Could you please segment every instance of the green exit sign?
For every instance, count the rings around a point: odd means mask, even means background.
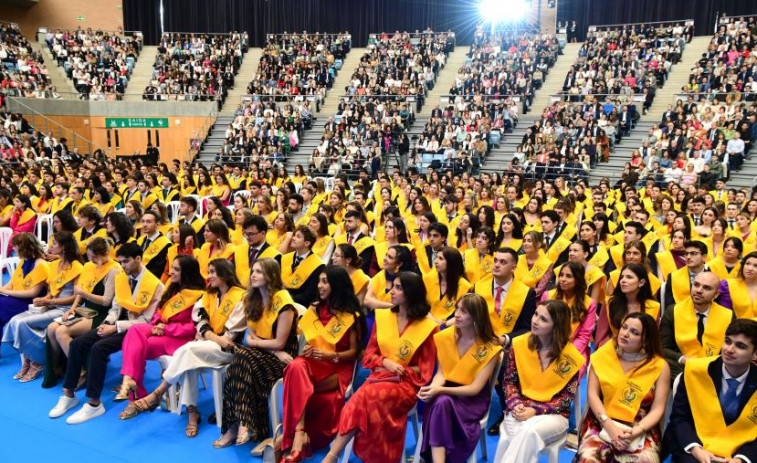
[[[170,127],[168,118],[106,118],[106,127],[114,129],[137,128],[143,129],[146,128],[150,129],[153,128],[157,129]]]

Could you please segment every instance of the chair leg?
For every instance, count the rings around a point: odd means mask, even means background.
[[[216,369],[212,371],[211,375],[213,390],[213,395],[216,417],[216,423],[218,428],[222,428],[223,394],[225,371]]]
[[[168,394],[167,403],[170,411],[175,414],[180,415],[181,411],[177,397],[177,383],[170,385],[167,394]]]
[[[419,438],[419,422],[417,410],[411,417],[411,423],[413,427],[413,431],[415,435],[417,441]]]
[[[417,439],[416,442],[416,446],[413,458],[413,462],[416,463],[420,461],[420,455],[422,448],[423,443],[422,424],[421,425],[420,434],[416,434]]]
[[[200,372],[199,374],[199,378],[202,383],[204,391],[208,389],[205,377],[203,372]]]
[[[488,461],[488,454],[486,438],[486,428],[483,428],[481,431],[479,440],[481,449],[482,459]],[[476,450],[474,450],[474,462],[475,460]]]
[[[349,441],[344,450],[342,458],[341,463],[348,463],[349,461],[350,455],[352,454],[352,450],[354,442],[354,435]]]

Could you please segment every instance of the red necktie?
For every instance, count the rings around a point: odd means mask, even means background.
[[[348,239],[348,244],[352,245],[354,241],[354,236],[352,235],[350,235]]]
[[[501,311],[501,297],[503,292],[503,288],[502,286],[498,286],[495,291],[495,297],[494,306],[497,316],[499,316]]]

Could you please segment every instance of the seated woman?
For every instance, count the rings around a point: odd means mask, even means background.
[[[44,258],[44,251],[41,244],[32,233],[20,233],[12,238],[11,243],[13,249],[20,258],[19,263],[7,283],[0,288],[0,332],[13,317],[27,310],[34,298],[41,294],[46,285],[49,272],[48,265]]]
[[[627,264],[621,269],[618,285],[609,299],[607,310],[603,310],[598,318],[595,336],[595,343],[599,348],[610,339],[616,336],[623,320],[628,313],[640,312],[649,314],[658,322],[660,315],[660,304],[653,297],[648,275],[644,267],[638,264]]]
[[[590,344],[596,323],[596,302],[592,300],[588,293],[583,265],[571,261],[562,266],[558,275],[556,288],[543,294],[541,300],[560,300],[566,302],[570,310],[571,335],[570,339],[573,344],[583,355],[588,362],[590,350]]]
[[[196,232],[192,226],[182,223],[176,227],[172,234],[172,238],[173,244],[168,248],[167,255],[167,264],[161,279],[164,284],[170,279],[171,264],[177,255],[188,255],[197,258],[200,250],[197,246],[198,242]]]
[[[192,318],[192,308],[204,294],[205,282],[199,272],[199,265],[196,259],[190,256],[178,256],[172,263],[171,279],[164,291],[159,303],[159,307],[150,323],[137,324],[130,327],[124,340],[122,348],[123,363],[121,370],[123,381],[115,401],[133,400],[119,416],[120,419],[129,419],[138,413],[146,410],[144,402],[135,402],[136,397],[143,397],[147,394],[143,382],[146,360],[158,358],[163,355],[171,355],[180,347],[193,339],[196,333]],[[157,403],[149,408],[157,407]]]
[[[757,252],[752,251],[742,258],[739,272],[737,276],[722,281],[719,289],[720,294],[717,302],[724,307],[732,309],[738,318],[753,318],[757,317]]]
[[[192,318],[197,333],[196,340],[183,345],[174,351],[171,360],[163,374],[163,380],[157,388],[145,397],[134,402],[133,414],[124,418],[132,418],[142,411],[152,409],[159,404],[161,398],[171,385],[181,381],[181,390],[179,406],[186,406],[189,419],[184,433],[188,438],[197,437],[201,416],[196,406],[199,393],[196,369],[219,367],[229,363],[232,359],[235,342],[240,342],[245,326],[244,314],[242,301],[245,292],[237,278],[232,263],[223,259],[215,259],[209,263],[208,289],[203,296],[194,306]]]
[[[572,401],[579,384],[579,373],[586,361],[581,352],[570,342],[571,332],[571,310],[563,301],[548,300],[538,305],[532,319],[531,332],[514,338],[506,362],[504,390],[507,400],[504,419],[500,427],[500,438],[494,461],[498,463],[508,463],[537,462],[540,452],[548,445],[565,435],[568,429],[568,419]]]
[[[208,275],[208,266],[210,261],[218,258],[229,259],[233,255],[235,247],[231,242],[228,228],[224,220],[212,219],[205,224],[204,233],[205,242],[202,246],[197,257],[200,268],[200,272],[203,278],[207,279]]]
[[[315,232],[317,239],[313,245],[312,250],[325,264],[328,264],[334,251],[335,245],[334,239],[329,234],[327,217],[323,214],[317,213],[310,217],[308,225]]]
[[[34,233],[36,221],[37,221],[37,214],[33,208],[31,201],[28,196],[20,195],[14,199],[14,206],[9,225],[12,230],[12,237],[20,233]]]
[[[292,297],[283,285],[280,266],[276,260],[264,257],[253,264],[249,285],[244,301],[245,314],[249,330],[245,340],[246,347],[238,347],[227,371],[224,393],[222,419],[222,436],[212,443],[215,448],[222,448],[234,444],[241,445],[251,440],[258,441],[270,436],[268,413],[268,397],[272,386],[283,377],[284,368],[292,361],[298,350],[296,331],[296,315]]]
[[[53,322],[47,328],[47,337],[44,388],[52,387],[57,383],[57,379],[65,372],[65,362],[72,339],[98,327],[107,315],[115,294],[115,275],[121,271],[117,263],[110,258],[110,247],[107,240],[100,237],[95,237],[87,244],[86,253],[89,261],[82,268],[77,284],[74,288],[75,299],[70,309],[63,314],[60,322]],[[81,307],[87,312],[86,316],[76,316],[82,312]],[[72,324],[66,324],[72,320],[77,320]]]
[[[424,285],[427,291],[427,301],[431,307],[430,314],[440,325],[444,325],[454,312],[455,303],[460,295],[467,293],[471,286],[465,278],[465,269],[461,253],[455,248],[446,245],[437,254],[433,263],[434,267],[423,276]]]
[[[13,378],[23,382],[33,381],[41,374],[45,359],[45,335],[48,325],[63,314],[75,299],[73,292],[78,278],[82,270],[78,245],[73,235],[69,232],[62,231],[54,234],[50,244],[49,252],[60,258],[48,264],[49,269],[47,279],[48,294],[44,296],[34,298],[32,302],[35,306],[42,308],[42,312],[25,311],[15,316],[9,321],[1,341],[10,343],[20,352],[22,361],[22,368]]]
[[[576,462],[588,462],[626,461],[654,463],[660,461],[661,432],[659,426],[665,412],[670,384],[670,369],[664,359],[656,320],[648,314],[637,312],[625,316],[617,335],[594,353],[591,357],[592,368],[588,376],[588,402],[591,412],[587,414],[579,433],[581,437]],[[634,393],[628,394],[630,388]]]
[[[363,345],[365,333],[365,317],[361,315],[359,303],[347,270],[331,264],[320,273],[318,286],[320,301],[309,308],[298,324],[307,341],[302,356],[296,358],[284,369],[283,404],[283,439],[281,449],[291,452],[284,458],[284,462],[297,462],[311,455],[311,451],[326,447],[337,433],[340,413],[344,404],[345,391],[351,380],[355,362]]]
[[[345,269],[349,276],[355,293],[361,305],[362,306],[371,279],[362,270],[362,260],[359,256],[354,246],[347,243],[336,245],[332,254],[331,259],[332,263]]]
[[[375,311],[375,324],[363,358],[364,367],[373,370],[370,376],[345,405],[340,418],[339,434],[323,462],[335,463],[347,443],[354,437],[354,453],[364,461],[399,461],[403,455],[408,413],[416,404],[418,390],[431,380],[435,365],[435,349],[432,335],[437,329],[437,323],[427,316],[430,311],[422,278],[415,273],[402,271],[393,280],[391,292],[392,309]]]
[[[423,442],[422,449],[426,456],[425,461],[442,462],[446,461],[463,462],[474,452],[481,433],[480,422],[488,410],[491,400],[491,392],[488,383],[500,358],[501,347],[498,342],[488,315],[487,301],[481,296],[471,293],[462,296],[457,303],[454,319],[454,326],[438,333],[434,337],[439,367],[430,385],[420,388],[418,398],[428,404],[424,411]]]

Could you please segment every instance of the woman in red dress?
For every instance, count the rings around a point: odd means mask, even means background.
[[[391,292],[391,302],[395,307],[375,310],[375,323],[363,360],[364,367],[373,370],[370,376],[345,405],[340,418],[339,434],[323,462],[337,463],[339,453],[354,436],[354,453],[365,463],[399,461],[403,455],[408,412],[415,406],[419,389],[431,380],[436,361],[436,351],[433,339],[437,326],[433,319],[427,317],[430,307],[426,301],[426,291],[421,277],[415,273],[402,271],[394,280]]]
[[[332,265],[325,268],[319,277],[318,288],[320,301],[311,306],[300,320],[299,327],[307,341],[302,354],[286,367],[284,374],[283,399],[283,435],[282,450],[291,452],[284,458],[284,462],[298,462],[311,455],[311,450],[326,447],[337,433],[340,413],[344,403],[345,390],[349,385],[354,367],[365,333],[365,319],[360,313],[360,303],[355,295],[350,277],[344,268]]]

